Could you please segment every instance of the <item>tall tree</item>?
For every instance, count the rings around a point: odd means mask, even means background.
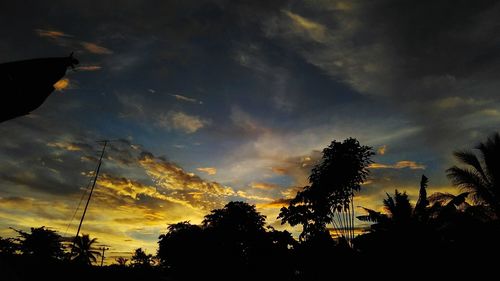
[[[454,166],[447,170],[447,176],[451,179],[452,183],[460,188],[464,191],[469,192],[475,202],[489,207],[494,213],[496,218],[500,219],[500,135],[496,133],[483,142],[479,143],[475,148],[479,152],[477,156],[473,151],[467,150],[454,152],[454,156],[461,162],[468,166],[463,168]]]
[[[96,244],[97,238],[90,239],[89,234],[83,234],[83,235],[76,237],[72,249],[71,256],[72,254],[72,260],[78,263],[84,264],[89,266],[97,261],[97,257],[101,255],[99,251],[93,247]]]
[[[169,270],[171,274],[179,278],[196,279],[205,270],[195,271],[192,270],[193,267],[200,268],[204,267],[207,259],[209,258],[209,254],[207,250],[207,242],[203,234],[203,230],[200,226],[191,224],[187,221],[169,225],[167,233],[159,236],[157,256],[161,266]]]
[[[241,201],[232,201],[227,204],[221,209],[216,209],[211,211],[211,214],[206,215],[202,223],[205,228],[224,229],[225,231],[246,233],[250,234],[259,232],[261,233],[265,231],[264,226],[266,217],[257,212],[255,206]]]
[[[173,279],[184,280],[212,279],[217,280],[234,280],[235,276],[242,280],[255,280],[264,276],[268,279],[278,279],[293,275],[290,250],[297,244],[289,232],[272,229],[274,228],[265,226],[265,217],[259,213],[254,205],[239,201],[227,203],[223,208],[212,210],[210,214],[206,215],[201,225],[195,225],[185,222],[170,225],[167,232],[159,237],[159,247],[157,255],[161,265]]]
[[[307,239],[314,235],[320,235],[326,231],[326,227],[330,222],[340,237],[345,238],[348,242],[354,237],[354,197],[369,174],[368,167],[372,162],[370,158],[374,153],[370,146],[362,146],[355,138],[348,138],[342,142],[332,141],[330,145],[323,150],[322,160],[313,168],[309,177],[310,186],[304,187],[291,202],[289,206],[282,208],[278,218],[282,218],[282,223],[288,223],[294,225],[301,224],[303,228],[300,238]]]
[[[220,209],[212,210],[210,214],[206,215],[202,223],[205,232],[216,254],[218,261],[231,266],[232,275],[238,272],[245,272],[250,273],[252,265],[256,263],[261,263],[258,257],[262,249],[260,248],[263,244],[266,238],[265,223],[265,216],[256,211],[256,207],[247,203],[239,201],[230,202]]]

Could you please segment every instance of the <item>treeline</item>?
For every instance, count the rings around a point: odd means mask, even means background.
[[[17,230],[18,238],[0,238],[0,264],[2,269],[1,280],[27,280],[37,276],[47,275],[54,279],[66,279],[74,275],[76,279],[167,280],[329,280],[348,275],[356,278],[384,276],[388,279],[412,279],[416,277],[473,276],[478,277],[495,272],[500,246],[500,136],[495,134],[477,146],[476,151],[457,151],[454,156],[464,165],[452,167],[445,172],[457,189],[457,194],[441,193],[427,194],[428,180],[424,175],[420,181],[418,201],[412,205],[405,191],[396,190],[383,200],[384,212],[364,208],[365,214],[354,218],[355,198],[368,176],[373,153],[371,147],[361,146],[356,139],[348,139],[342,142],[333,141],[323,152],[323,159],[311,170],[310,185],[303,188],[280,213],[279,218],[283,224],[303,227],[298,241],[288,231],[279,231],[265,224],[265,217],[256,210],[255,206],[242,202],[230,202],[222,208],[211,211],[199,226],[184,221],[168,226],[166,233],[159,236],[158,251],[153,255],[137,249],[131,259],[119,258],[113,266],[97,267],[99,254],[94,245],[95,241],[85,234],[74,241],[66,241],[71,246],[65,249],[63,240],[56,232],[46,228],[32,228],[30,233]],[[371,222],[371,226],[362,234],[356,235],[354,228],[359,221]]]

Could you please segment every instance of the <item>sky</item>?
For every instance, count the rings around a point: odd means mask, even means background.
[[[0,63],[42,57],[67,56],[72,52],[81,63],[56,85],[57,89],[40,108],[29,115],[0,123],[0,236],[8,237],[16,234],[9,227],[26,230],[30,227],[47,226],[67,236],[75,235],[82,207],[76,208],[92,177],[102,145],[99,140],[113,140],[108,148],[82,230],[111,248],[109,257],[126,256],[138,246],[155,253],[159,234],[166,232],[168,224],[185,221],[199,224],[205,215],[233,199],[255,204],[273,228],[294,230],[276,220],[279,209],[305,185],[311,169],[321,156],[321,150],[332,141],[354,137],[375,151],[370,177],[356,198],[356,205],[379,209],[386,192],[404,190],[416,201],[421,174],[429,176],[429,192],[458,192],[446,178],[446,169],[455,164],[452,151],[473,147],[498,129],[500,122],[500,36],[500,3],[496,1],[399,1],[394,0],[364,1],[317,0],[289,1],[200,0],[196,1],[54,1],[0,1]]]

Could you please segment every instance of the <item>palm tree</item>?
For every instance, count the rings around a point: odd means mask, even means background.
[[[384,209],[388,212],[387,213],[383,213],[370,209],[362,207],[368,214],[366,215],[356,217],[362,221],[375,222],[374,229],[386,228],[390,225],[396,225],[400,223],[404,223],[409,222],[412,218],[413,212],[413,208],[406,193],[406,192],[401,193],[396,189],[393,197],[387,193],[387,198],[383,200]]]
[[[127,265],[128,259],[123,257],[119,257],[115,259],[118,265],[122,267],[125,267]]]
[[[90,239],[88,234],[84,234],[76,238],[72,248],[72,253],[73,261],[87,265],[91,265],[97,261],[97,257],[100,256],[99,251],[95,250],[94,246],[97,240],[97,238]]]
[[[454,156],[462,163],[469,166],[465,168],[454,166],[447,170],[447,176],[451,179],[452,183],[471,195],[474,202],[486,206],[490,208],[495,215],[497,219],[500,218],[500,135],[496,133],[483,142],[478,144],[475,149],[479,150],[479,156],[470,150],[454,152]]]

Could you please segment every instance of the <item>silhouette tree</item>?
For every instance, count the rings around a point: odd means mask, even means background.
[[[166,234],[159,235],[159,246],[157,254],[160,264],[164,268],[172,275],[178,279],[182,278],[192,280],[202,277],[207,271],[207,261],[210,257],[208,246],[208,242],[201,227],[197,225],[193,225],[186,221],[170,225]],[[199,270],[192,270],[193,267]]]
[[[118,266],[125,267],[127,265],[128,259],[123,257],[119,257],[115,259],[117,263]]]
[[[222,209],[216,209],[211,211],[212,214],[206,215],[202,223],[203,227],[210,229],[222,230],[234,233],[256,234],[265,232],[265,216],[258,213],[254,205],[250,205],[244,202],[238,201],[228,202]]]
[[[21,230],[15,230],[20,236],[16,239],[20,242],[19,248],[23,255],[28,256],[37,260],[42,261],[47,261],[55,259],[62,259],[64,256],[63,247],[61,243],[61,236],[54,231],[45,228],[45,226],[37,228],[32,228],[30,233],[25,232]]]
[[[357,218],[362,221],[375,222],[374,229],[384,229],[390,226],[408,222],[412,219],[413,209],[410,203],[408,196],[405,192],[401,193],[396,189],[393,197],[386,192],[387,198],[383,200],[384,209],[388,212],[387,213],[383,213],[370,209],[362,207],[368,214],[366,215],[358,216]]]
[[[440,243],[440,237],[435,230],[439,227],[434,225],[427,215],[427,208],[418,210],[413,207],[406,192],[400,192],[396,189],[393,195],[387,194],[387,197],[383,201],[385,212],[383,213],[371,209],[363,208],[367,213],[367,215],[357,217],[359,220],[373,222],[368,233],[358,236],[354,241],[355,247],[364,254],[368,255],[375,264],[380,264],[377,259],[390,263],[400,264],[404,261],[408,261],[416,257],[426,256],[430,255],[432,258],[437,260],[438,255],[443,247]]]
[[[278,218],[282,219],[282,224],[287,223],[293,226],[300,224],[304,227],[299,239],[307,239],[315,235],[320,235],[326,232],[326,225],[331,223],[339,236],[349,242],[354,237],[354,194],[359,190],[369,174],[368,167],[371,162],[370,157],[374,154],[370,146],[361,146],[355,138],[349,138],[341,142],[334,141],[324,150],[321,162],[313,168],[309,177],[310,186],[306,186],[291,201],[289,206],[282,208]]]
[[[427,210],[426,210],[429,204],[429,201],[427,197],[427,193],[426,189],[428,185],[428,178],[424,175],[423,174],[421,178],[420,185],[419,195],[414,211],[416,216],[419,216],[421,220],[425,220],[425,218],[427,215]]]
[[[500,218],[500,135],[496,133],[483,142],[474,147],[479,151],[479,157],[472,151],[458,151],[454,152],[454,156],[462,163],[469,166],[465,168],[454,166],[447,170],[447,176],[451,179],[452,183],[470,194],[475,202],[490,207],[497,219]]]
[[[0,237],[0,256],[7,256],[15,254],[19,247],[18,246],[13,238],[4,238]]]
[[[430,195],[428,199],[430,204],[433,204],[429,208],[429,212],[435,217],[442,216],[446,216],[451,213],[455,213],[457,211],[464,211],[467,209],[472,207],[466,200],[470,192],[464,192],[457,195],[454,195],[450,193],[437,192]]]
[[[255,206],[242,202],[229,202],[223,208],[212,210],[210,214],[206,215],[201,225],[193,225],[188,222],[182,222],[168,226],[168,232],[159,237],[159,247],[157,255],[162,267],[175,279],[184,280],[211,279],[218,280],[254,280],[261,276],[266,276],[273,279],[292,275],[290,255],[290,250],[296,246],[296,242],[289,232],[276,230],[271,227],[265,227],[265,217],[256,210]]]
[[[140,268],[147,268],[151,267],[154,263],[153,255],[151,254],[147,254],[141,249],[143,248],[139,248],[137,249],[136,249],[132,257],[131,258],[131,264],[133,267]]]
[[[204,229],[211,246],[210,251],[217,253],[217,259],[218,263],[227,264],[230,269],[221,277],[226,279],[239,273],[249,276],[253,271],[260,271],[258,268],[262,265],[262,261],[258,259],[260,251],[265,243],[266,235],[265,226],[265,217],[256,211],[255,206],[239,201],[234,202],[230,202],[221,209],[212,210],[210,214],[206,215],[202,223]],[[216,264],[212,264],[211,267],[216,267]]]
[[[97,257],[101,255],[99,251],[94,248],[95,243],[96,245],[97,238],[90,239],[88,234],[83,234],[83,235],[76,237],[71,252],[72,260],[78,263],[90,266],[93,263],[97,262]]]

